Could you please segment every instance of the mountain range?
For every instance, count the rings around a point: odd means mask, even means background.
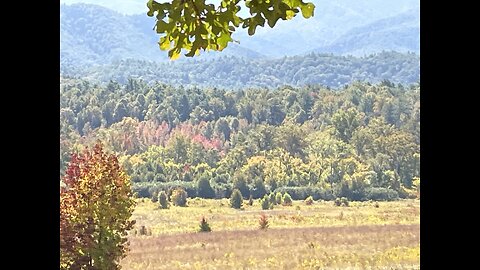
[[[242,28],[232,36],[241,43],[237,44],[232,43],[222,52],[202,52],[198,59],[208,59],[223,56],[233,56],[254,59],[277,58],[285,56],[303,55],[310,52],[331,53],[338,55],[348,55],[361,56],[384,51],[413,52],[419,55],[419,0],[401,0],[395,1],[373,0],[338,0],[334,1],[314,0],[316,7],[315,16],[308,20],[298,16],[290,21],[280,21],[273,30],[267,26],[259,29],[254,36],[249,36]],[[138,1],[124,0],[114,1],[62,0],[60,10],[60,45],[61,67],[105,65],[123,59],[147,60],[157,62],[168,62],[167,53],[160,50],[157,44],[159,37],[153,29],[156,20],[146,15],[146,6],[140,5]],[[182,57],[180,61],[192,61]],[[97,3],[97,6],[85,2]]]

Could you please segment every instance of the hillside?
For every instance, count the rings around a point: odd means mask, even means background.
[[[357,54],[358,51],[377,52],[384,50],[394,50],[418,52],[418,30],[419,20],[418,16],[410,18],[411,24],[398,24],[398,17],[410,10],[418,11],[418,0],[403,0],[386,4],[379,0],[362,2],[351,0],[325,1],[315,1],[318,11],[314,17],[308,20],[298,17],[288,22],[280,21],[275,28],[259,28],[255,36],[248,36],[242,28],[233,35],[241,44],[232,44],[221,53],[203,53],[199,59],[230,55],[247,58],[260,58],[265,57],[276,58],[304,54],[321,47],[323,52],[332,53]],[[138,5],[130,1],[123,0],[115,3],[116,11],[105,7],[114,5],[103,1],[97,2],[103,6],[82,3],[68,5],[62,4],[60,10],[61,64],[78,66],[110,63],[111,61],[131,58],[140,60],[167,61],[166,53],[160,51],[157,44],[159,36],[152,30],[156,20],[147,16]],[[363,41],[353,46],[349,44],[360,35],[364,35],[373,30],[371,38],[362,37]],[[123,15],[128,6],[136,14]],[[337,44],[346,44],[339,50]],[[402,41],[401,46],[397,44],[400,39]],[[79,1],[62,1],[69,3]]]
[[[385,19],[379,20],[364,26],[353,28],[343,35],[327,46],[321,47],[314,50],[315,52],[326,53],[360,55],[358,56],[369,54],[383,50],[391,50],[401,52],[412,52],[419,53],[420,47],[420,42],[419,15],[418,10],[413,9],[395,16]]]
[[[373,83],[388,80],[396,83],[409,84],[419,81],[419,57],[414,54],[404,54],[392,52],[385,52],[365,57],[337,56],[326,54],[310,54],[302,56],[286,57],[278,59],[261,59],[257,60],[231,56],[224,56],[208,60],[197,59],[160,63],[155,63],[150,61],[128,60],[115,61],[109,64],[92,67],[80,67],[64,65],[62,74],[66,76],[87,78],[94,81],[105,82],[112,80],[124,83],[130,78],[140,78],[147,82],[159,81],[165,83],[175,85],[195,85],[205,87],[241,88],[256,87],[265,87],[270,88],[285,85],[303,86],[310,84],[319,84],[336,88],[357,80],[362,81],[368,81]]]
[[[160,51],[157,43],[159,38],[152,29],[155,20],[143,14],[135,15],[123,15],[110,9],[95,5],[77,4],[73,5],[61,5],[60,12],[60,43],[61,71],[67,66],[72,67],[92,66],[110,63],[117,60],[128,59],[146,60],[158,62],[164,62],[168,60],[166,53]],[[255,58],[263,57],[260,53],[242,47],[234,43],[230,48],[224,51],[221,55],[235,55],[240,57]],[[211,58],[216,54],[204,54],[202,58]]]

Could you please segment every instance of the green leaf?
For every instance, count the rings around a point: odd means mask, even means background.
[[[303,17],[308,19],[309,18],[313,16],[314,14],[315,5],[312,3],[306,3],[308,4],[301,5],[301,8]]]
[[[175,48],[171,50],[168,53],[168,55],[171,60],[175,60],[179,58],[180,56],[181,49],[177,48]]]
[[[228,42],[232,41],[232,39],[230,35],[225,33],[222,33],[218,39],[217,37],[218,49],[220,51],[227,47],[228,43]]]
[[[164,21],[163,20],[159,20],[158,22],[157,20],[156,27],[156,32],[158,33],[162,33],[166,32],[171,28],[169,24],[168,24]]]
[[[286,18],[287,20],[291,19],[295,16],[295,12],[291,10],[287,10],[286,13]]]
[[[159,46],[160,44],[160,49],[163,50],[167,50],[169,49],[171,44],[170,43],[170,42],[167,37],[161,37],[160,39]]]

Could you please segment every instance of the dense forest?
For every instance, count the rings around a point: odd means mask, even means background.
[[[245,198],[258,198],[271,191],[287,191],[295,199],[304,199],[311,194],[316,199],[330,200],[340,196],[355,200],[405,198],[415,196],[419,182],[420,169],[420,88],[418,84],[403,85],[385,81],[375,84],[355,82],[337,90],[315,85],[299,87],[284,86],[273,89],[254,88],[235,91],[218,88],[176,87],[161,83],[147,83],[141,80],[131,79],[124,84],[113,82],[106,84],[96,84],[86,80],[61,77],[60,102],[61,145],[60,164],[62,174],[72,153],[101,139],[107,149],[119,155],[121,163],[131,177],[134,189],[140,197],[151,197],[160,189],[167,190],[179,186],[184,187],[190,197],[228,197],[236,186]]]
[[[383,52],[364,57],[340,56],[313,53],[302,56],[285,57],[278,59],[261,59],[255,60],[231,56],[226,56],[208,60],[196,60],[165,63],[158,63],[142,60],[122,60],[116,61],[111,64],[88,67],[84,66],[79,67],[64,65],[62,74],[78,77],[101,82],[116,81],[120,83],[127,83],[129,78],[140,78],[146,82],[158,81],[169,84],[176,85],[207,87],[241,88],[250,87],[262,87],[275,88],[283,85],[304,86],[311,84],[320,84],[330,87],[337,88],[356,81],[368,81],[375,83],[387,80],[396,83],[409,84],[418,82],[420,76],[418,55],[411,53]]]

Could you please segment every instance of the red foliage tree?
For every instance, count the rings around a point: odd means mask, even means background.
[[[61,258],[60,269],[119,269],[118,261],[124,256],[128,248],[127,231],[133,227],[134,221],[130,220],[134,207],[135,202],[132,195],[129,178],[121,168],[115,155],[105,153],[101,144],[97,143],[92,150],[86,149],[80,154],[73,154],[60,188],[60,250]]]

